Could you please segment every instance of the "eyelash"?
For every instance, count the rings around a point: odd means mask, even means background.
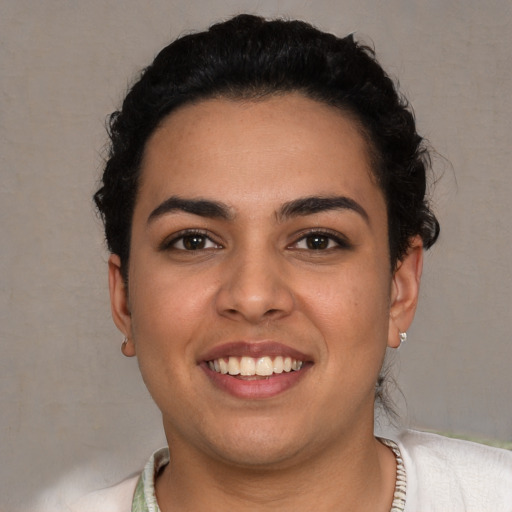
[[[319,252],[330,251],[340,249],[350,249],[352,246],[345,237],[341,236],[338,232],[324,229],[312,229],[304,233],[300,233],[300,237],[287,247],[294,250],[313,252]],[[162,242],[159,247],[161,251],[175,250],[189,252],[201,251],[219,248],[223,248],[223,246],[217,242],[205,231],[197,229],[190,229],[179,232],[173,235],[171,239],[167,239]],[[186,248],[183,241],[194,237],[201,238],[206,243],[211,242],[214,247],[202,247],[195,249]],[[302,242],[307,243],[307,239],[314,237],[327,240],[327,247],[314,248],[308,247],[297,247]],[[176,247],[180,241],[183,247]],[[329,246],[333,241],[336,246]]]
[[[323,229],[312,229],[304,233],[301,233],[300,237],[289,246],[293,249],[315,252],[330,251],[340,249],[349,249],[353,247],[346,238],[339,233],[334,231]],[[307,244],[307,239],[312,237],[325,238],[329,244],[333,241],[336,245],[332,247],[327,247],[322,249],[306,248],[300,248],[296,246],[301,242],[305,240]]]
[[[213,248],[222,248],[222,245],[213,240],[211,236],[205,231],[194,229],[189,229],[177,233],[173,235],[171,239],[166,239],[160,244],[159,249],[163,251],[170,250],[176,250],[188,252],[207,250]],[[211,242],[215,247],[210,247],[195,249],[188,249],[184,247],[177,247],[178,242],[183,243],[185,239],[194,237],[201,238],[207,242]]]

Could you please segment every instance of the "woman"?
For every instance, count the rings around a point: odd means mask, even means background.
[[[512,455],[507,452],[409,431],[393,441],[374,437],[374,407],[382,398],[381,370],[386,348],[399,348],[415,313],[422,266],[422,251],[434,244],[440,229],[425,197],[429,155],[406,104],[369,50],[349,37],[339,39],[300,22],[270,21],[244,15],[212,27],[209,31],[183,37],[164,49],[136,83],[111,121],[111,153],[95,200],[104,220],[109,250],[109,279],[113,319],[124,336],[123,354],[137,357],[144,381],[161,411],[169,448],[154,453],[141,476],[88,497],[76,509],[134,511],[260,510],[413,511],[512,510]]]

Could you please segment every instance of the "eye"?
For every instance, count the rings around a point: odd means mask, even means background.
[[[337,234],[326,232],[322,232],[314,231],[316,232],[311,232],[302,237],[293,244],[294,249],[313,251],[321,251],[339,248],[349,248],[349,243],[344,238]]]
[[[162,248],[167,250],[171,249],[185,251],[197,251],[221,248],[219,244],[215,242],[203,232],[185,232],[173,237],[171,240],[167,241],[162,244]]]

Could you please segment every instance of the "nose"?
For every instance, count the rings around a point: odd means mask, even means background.
[[[248,251],[243,254],[234,254],[226,264],[216,298],[217,313],[235,320],[242,320],[255,324],[265,321],[282,318],[290,314],[294,306],[294,300],[283,265],[279,261],[279,256],[271,254],[271,251],[266,252],[260,251]]]

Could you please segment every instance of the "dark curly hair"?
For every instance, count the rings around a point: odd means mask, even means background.
[[[431,168],[428,147],[416,131],[414,116],[405,100],[376,60],[372,49],[356,42],[352,36],[341,38],[321,31],[302,21],[269,20],[249,15],[239,15],[225,22],[213,25],[209,30],[184,36],[164,48],[129,91],[120,110],[110,116],[110,150],[104,171],[102,185],[93,197],[103,220],[109,250],[120,256],[125,280],[127,275],[132,217],[136,199],[142,156],[149,137],[166,117],[180,106],[209,98],[256,99],[270,95],[296,91],[309,98],[342,110],[354,119],[367,142],[375,176],[384,194],[387,204],[391,268],[394,269],[409,247],[412,237],[419,235],[427,249],[435,242],[439,233],[439,223],[429,207],[426,195],[426,172]]]

